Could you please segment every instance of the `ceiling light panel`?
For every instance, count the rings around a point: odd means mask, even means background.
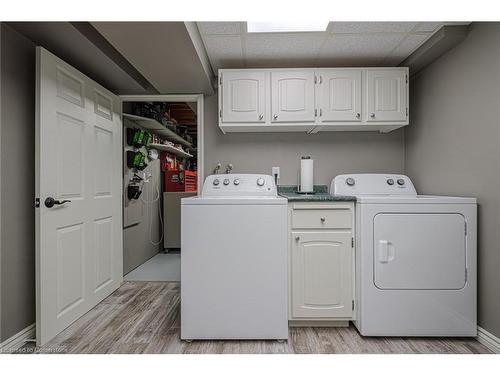
[[[291,22],[247,22],[247,29],[248,33],[269,33],[292,32],[311,32],[326,31],[329,21],[298,21],[294,22],[290,21]]]

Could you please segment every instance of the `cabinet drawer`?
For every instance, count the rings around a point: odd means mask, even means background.
[[[352,212],[349,206],[341,206],[343,207],[327,208],[329,209],[321,208],[316,209],[306,208],[295,208],[292,213],[292,228],[297,229],[333,229],[337,228],[344,229],[352,227]]]

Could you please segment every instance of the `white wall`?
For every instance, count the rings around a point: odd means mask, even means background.
[[[420,73],[417,78],[411,81],[410,124],[405,131],[406,157],[406,172],[414,182],[418,191],[423,194],[432,194],[474,196],[478,198],[478,319],[480,326],[500,337],[500,170],[500,23],[473,23],[467,39]]]
[[[281,177],[280,184],[289,184],[293,185],[297,183],[297,173],[300,156],[309,155],[315,160],[315,184],[328,184],[335,175],[343,173],[360,173],[367,172],[378,173],[403,173],[403,132],[399,130],[386,134],[382,134],[374,132],[328,132],[308,135],[304,133],[235,133],[223,134],[218,127],[218,112],[217,95],[205,97],[205,175],[211,174],[217,162],[221,162],[224,170],[226,163],[233,163],[235,173],[259,173],[271,175],[271,166],[279,166],[281,170]]]

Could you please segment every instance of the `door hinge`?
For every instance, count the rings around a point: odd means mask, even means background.
[[[408,117],[408,107],[406,107],[406,117]]]
[[[317,109],[315,109],[314,112],[314,116],[317,117]]]
[[[219,78],[219,82],[221,86],[222,84],[222,74]]]
[[[314,75],[314,84],[317,84],[317,77],[318,76]]]
[[[465,222],[464,225],[464,233],[466,237],[467,235],[467,222]]]
[[[354,237],[352,237],[351,240],[351,247],[354,248]]]
[[[222,120],[222,109],[220,109],[219,112],[219,116]]]
[[[322,77],[320,74],[319,79],[319,84],[322,84]]]
[[[465,282],[467,282],[468,278],[468,270],[466,267],[465,272]]]
[[[352,300],[352,308],[353,312],[354,310],[355,305],[354,300]]]
[[[405,76],[406,83],[408,83],[408,76],[406,73]]]
[[[35,198],[35,208],[39,208],[40,206],[40,198]]]

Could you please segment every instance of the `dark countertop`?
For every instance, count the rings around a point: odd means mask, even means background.
[[[288,186],[278,186],[278,194],[286,199],[290,202],[317,202],[340,201],[356,201],[356,198],[353,196],[333,196],[328,193],[328,187],[325,185],[315,185],[314,190],[315,194],[301,194],[297,193],[297,186]]]

